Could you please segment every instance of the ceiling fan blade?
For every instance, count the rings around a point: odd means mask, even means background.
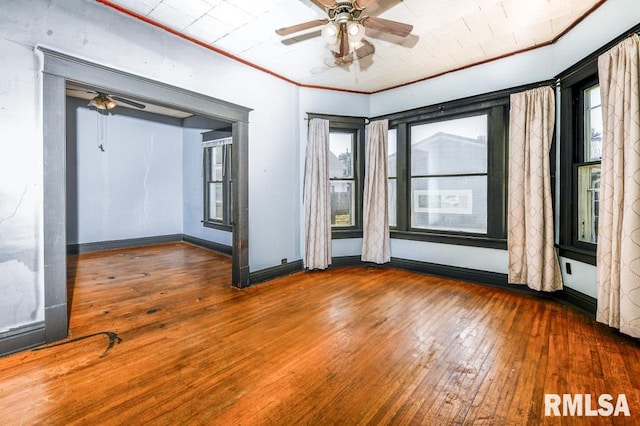
[[[82,88],[67,87],[66,90],[80,92],[92,94],[98,94],[98,92],[92,90],[80,89]]]
[[[319,7],[323,9],[333,6],[335,3],[334,1],[330,0],[310,0]]]
[[[366,28],[367,28],[396,35],[401,37],[405,37],[409,35],[413,29],[413,26],[408,24],[376,17],[365,17],[360,20],[360,23]]]
[[[291,34],[308,29],[323,25],[329,21],[326,19],[318,19],[316,20],[310,21],[291,26],[278,29],[276,31],[277,35],[283,36]]]
[[[133,106],[140,109],[145,109],[146,107],[145,105],[134,101],[116,96],[111,96],[109,97],[115,101],[127,104],[131,106]]]
[[[367,8],[376,3],[378,2],[375,0],[357,0],[357,2],[356,2],[358,6],[363,8]]]
[[[291,45],[308,40],[321,36],[321,30],[317,30],[303,33],[287,38],[283,38],[281,41],[282,44],[287,46]]]

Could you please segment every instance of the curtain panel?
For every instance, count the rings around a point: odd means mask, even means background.
[[[639,37],[634,35],[598,57],[598,68],[603,114],[603,128],[598,240],[597,247],[597,297],[598,305],[596,319],[636,338],[640,337],[640,120]]]
[[[542,291],[555,291],[562,289],[562,279],[557,256],[554,245],[554,235],[549,154],[553,135],[555,116],[555,102],[553,90],[549,87],[542,87],[511,95],[510,100],[509,148],[508,199],[508,279],[511,284],[524,284],[535,290]]]
[[[304,190],[303,202],[304,206],[304,217],[305,245],[303,262],[306,269],[326,269],[331,263],[331,237],[330,196],[328,163],[329,141],[329,121],[322,119],[310,119],[309,125],[308,141],[306,151]]]
[[[388,120],[378,120],[370,123],[368,127],[368,135],[365,162],[365,172],[363,202],[363,244],[361,260],[381,264],[391,261],[390,250],[390,238],[388,208],[388,171],[387,167],[388,159],[387,155],[388,145]]]

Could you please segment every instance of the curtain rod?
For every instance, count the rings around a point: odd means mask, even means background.
[[[326,119],[331,123],[350,124],[360,124],[359,122],[355,121],[340,120]],[[370,123],[370,120],[367,118],[363,118],[363,122],[365,125]],[[312,119],[305,117],[303,120],[308,121]],[[316,118],[322,118],[320,117],[313,117]]]

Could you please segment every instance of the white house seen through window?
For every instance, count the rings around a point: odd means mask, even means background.
[[[411,228],[485,234],[487,230],[487,175],[488,165],[487,132],[488,120],[486,114],[427,123],[411,126],[410,136],[411,144]]]

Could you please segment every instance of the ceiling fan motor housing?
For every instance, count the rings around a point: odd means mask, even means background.
[[[361,13],[365,9],[359,7],[356,2],[348,1],[337,1],[333,7],[327,8],[327,10],[330,20],[331,20],[339,24],[344,23],[358,19]]]

